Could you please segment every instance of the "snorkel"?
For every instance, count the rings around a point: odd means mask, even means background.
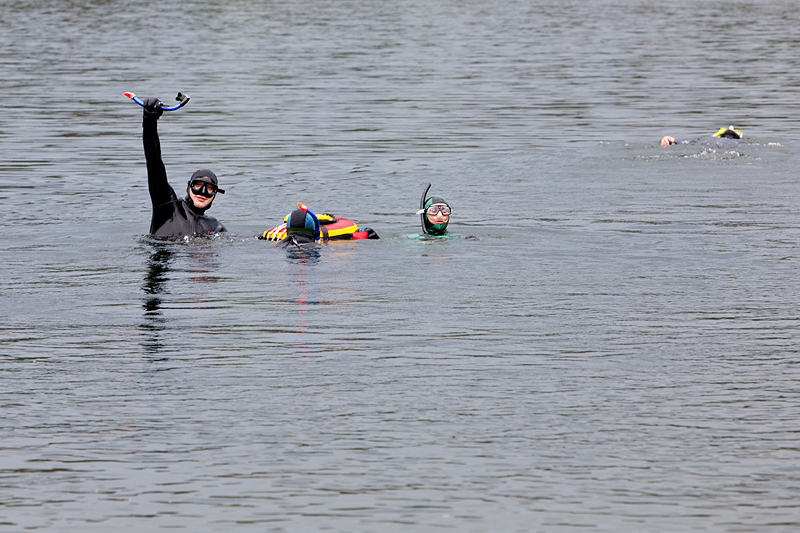
[[[448,203],[442,198],[437,196],[427,197],[428,192],[431,186],[431,183],[429,183],[422,195],[420,201],[420,209],[419,213],[421,218],[421,225],[424,234],[439,236],[447,233],[446,229],[450,219],[442,224],[432,224],[427,218],[426,211],[432,204],[444,204],[450,207]]]
[[[420,200],[420,210],[419,212],[420,216],[420,220],[423,232],[423,233],[427,233],[426,223],[425,206],[426,197],[428,192],[432,185],[433,184],[429,183],[423,193]]]
[[[163,102],[159,102],[159,105],[163,111],[175,111],[181,108],[187,104],[190,100],[190,96],[182,93],[178,91],[176,99],[179,103],[173,106],[166,106]],[[124,95],[142,107],[146,107],[145,106],[144,102],[140,99],[132,92],[125,92]]]
[[[299,209],[305,212],[311,216],[314,221],[314,241],[319,240],[320,236],[320,225],[319,220],[315,214],[302,203],[298,202],[297,204]]]

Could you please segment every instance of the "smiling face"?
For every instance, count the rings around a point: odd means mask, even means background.
[[[199,209],[207,209],[211,204],[215,196],[207,197],[195,194],[193,190],[190,190],[189,195],[192,201],[194,206]]]
[[[195,208],[202,209],[207,209],[210,205],[216,195],[217,187],[213,183],[209,183],[209,178],[204,178],[202,179],[195,180],[190,183],[189,194]]]

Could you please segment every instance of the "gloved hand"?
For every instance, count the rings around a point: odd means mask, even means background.
[[[163,110],[161,107],[161,101],[157,98],[146,98],[141,100],[144,104],[143,111],[143,119],[149,119],[156,120],[163,114]]]

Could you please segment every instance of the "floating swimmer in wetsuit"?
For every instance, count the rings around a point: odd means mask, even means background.
[[[298,209],[293,211],[283,219],[285,223],[267,230],[257,237],[262,240],[280,241],[286,245],[292,244],[297,245],[308,244],[320,241],[343,240],[379,239],[378,235],[372,228],[364,228],[360,230],[356,224],[344,218],[328,214],[316,215],[303,204],[298,203]]]
[[[717,132],[713,136],[711,139],[706,138],[699,141],[703,143],[710,144],[732,143],[729,141],[721,141],[721,139],[729,139],[734,140],[732,144],[736,144],[735,141],[739,141],[743,139],[743,132],[735,129],[733,125],[728,128],[722,128]],[[670,146],[678,143],[674,137],[668,136],[664,136],[660,142],[660,146]],[[689,144],[691,141],[682,141],[681,144]]]
[[[287,215],[285,225],[285,236],[281,242],[285,246],[294,245],[298,246],[316,243],[319,239],[320,235],[320,226],[318,218],[302,204],[298,204],[298,208]]]
[[[163,112],[161,102],[156,98],[142,99],[143,107],[143,141],[148,177],[148,186],[153,208],[150,231],[151,236],[162,239],[180,239],[188,237],[213,235],[228,230],[215,218],[204,214],[210,207],[217,193],[224,194],[224,190],[219,189],[216,175],[208,169],[200,169],[192,175],[187,184],[187,196],[180,200],[168,181],[165,167],[161,158],[160,142],[157,129],[157,121]]]

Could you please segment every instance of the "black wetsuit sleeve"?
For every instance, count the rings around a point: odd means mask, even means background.
[[[143,118],[143,143],[147,169],[148,179],[148,186],[152,204],[154,209],[177,200],[175,192],[168,182],[166,170],[161,157],[161,151],[157,128],[157,119],[153,119]]]

